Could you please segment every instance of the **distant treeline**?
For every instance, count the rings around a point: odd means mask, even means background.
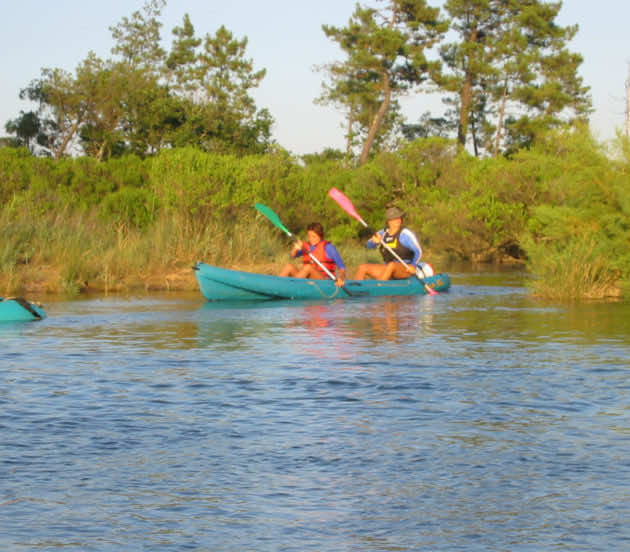
[[[385,207],[395,203],[407,212],[406,223],[419,234],[429,261],[524,262],[534,276],[533,285],[539,294],[563,297],[601,297],[621,294],[630,276],[630,144],[620,136],[614,152],[608,152],[585,130],[554,131],[511,158],[476,158],[457,147],[456,142],[438,138],[417,139],[394,153],[381,153],[362,166],[317,154],[300,160],[281,150],[262,155],[240,156],[205,152],[192,148],[164,150],[150,159],[129,155],[100,162],[90,157],[53,159],[33,157],[26,149],[0,148],[0,272],[5,293],[24,284],[24,279],[40,278],[43,270],[57,270],[51,291],[80,289],[83,282],[99,282],[101,287],[117,288],[129,275],[165,271],[200,260],[226,265],[273,262],[286,253],[286,240],[252,209],[255,202],[265,203],[277,212],[285,224],[299,234],[310,221],[319,220],[342,251],[358,246],[364,238],[360,226],[326,196],[329,189],[336,186],[349,196],[365,220],[373,226],[382,224]]]
[[[317,103],[333,107],[345,116],[345,153],[362,165],[380,152],[395,151],[406,141],[431,136],[452,138],[478,156],[508,155],[534,143],[538,136],[552,129],[587,121],[592,108],[590,93],[579,74],[582,56],[568,49],[579,27],[558,25],[557,18],[563,2],[487,0],[447,0],[441,10],[428,0],[385,0],[376,7],[357,5],[345,27],[322,25],[322,32],[342,50],[342,59],[317,67],[325,75]],[[9,136],[0,139],[3,144],[28,147],[34,153],[55,158],[82,155],[104,160],[132,154],[145,157],[188,146],[212,153],[244,155],[268,153],[276,147],[272,132],[274,116],[267,108],[258,108],[251,94],[264,80],[267,70],[255,68],[254,60],[248,57],[248,37],[239,38],[222,25],[213,33],[199,34],[188,14],[170,32],[171,44],[164,48],[161,17],[167,0],[147,0],[144,7],[110,28],[114,44],[107,59],[90,51],[73,72],[57,67],[44,68],[20,92],[20,98],[30,100],[37,108],[21,113],[4,125]],[[418,120],[405,120],[400,100],[404,97],[429,90],[441,95],[445,108],[443,113],[426,113]],[[287,81],[283,94],[289,99],[293,84]]]

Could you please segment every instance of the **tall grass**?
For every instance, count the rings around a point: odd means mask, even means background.
[[[269,223],[253,217],[226,222],[214,221],[202,226],[178,215],[160,216],[150,228],[141,231],[123,224],[112,225],[84,212],[63,212],[45,214],[39,217],[10,218],[0,212],[0,232],[5,238],[0,246],[0,292],[5,295],[16,294],[32,287],[43,292],[63,293],[73,295],[86,290],[98,290],[109,291],[150,287],[168,288],[175,284],[194,286],[191,267],[198,260],[223,266],[249,266],[257,264],[280,264],[288,249],[287,243],[278,232],[269,228]]]
[[[196,289],[192,266],[198,261],[220,266],[277,273],[283,264],[290,261],[289,253],[291,240],[263,217],[253,214],[228,221],[214,220],[201,224],[194,219],[177,212],[162,215],[148,228],[141,230],[122,224],[111,224],[90,212],[66,210],[44,213],[39,216],[9,216],[6,210],[0,213],[0,232],[5,238],[0,245],[0,294],[9,295],[21,293],[30,289],[73,296],[85,291],[119,291],[135,289]],[[380,262],[379,254],[368,250],[357,240],[336,244],[352,276],[357,264],[365,262]],[[304,239],[304,230],[299,228],[293,230]]]
[[[330,199],[326,193],[333,186],[346,192],[366,221],[378,228],[387,205],[394,202],[407,212],[405,223],[419,235],[428,262],[440,264],[440,260],[490,262],[526,262],[536,276],[535,293],[563,297],[595,297],[630,291],[630,257],[630,142],[620,136],[616,155],[610,156],[586,131],[570,127],[540,138],[533,148],[516,153],[511,158],[475,159],[446,140],[430,139],[409,142],[400,151],[381,154],[356,169],[343,162],[329,160],[302,165],[285,152],[245,157],[211,154],[187,148],[164,151],[154,158],[140,159],[131,156],[103,163],[88,159],[49,160],[31,157],[26,150],[0,149],[0,293],[11,293],[27,287],[72,294],[87,289],[115,290],[141,286],[149,288],[194,285],[190,266],[198,260],[222,266],[273,272],[288,260],[289,240],[251,207],[261,201],[277,211],[288,228],[303,237],[306,224],[318,219],[350,268],[367,261],[380,262],[379,255],[365,250],[359,236],[360,226]]]
[[[553,299],[576,299],[580,298],[599,299],[619,296],[621,292],[618,283],[620,276],[619,272],[610,268],[610,264],[603,256],[596,253],[596,246],[594,241],[588,237],[570,242],[564,247],[551,247],[547,245],[532,245],[527,249],[535,260],[535,265],[530,261],[529,270],[536,275],[529,283],[535,295]]]

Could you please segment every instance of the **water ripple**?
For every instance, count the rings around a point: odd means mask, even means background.
[[[0,329],[0,548],[7,550],[267,550],[399,550],[622,550],[629,541],[630,462],[626,459],[630,439],[628,307],[619,304],[569,305],[544,303],[528,298],[521,286],[488,284],[480,275],[481,284],[454,286],[453,293],[430,297],[321,303],[272,302],[260,305],[205,305],[196,295],[93,299],[51,303],[46,321]]]

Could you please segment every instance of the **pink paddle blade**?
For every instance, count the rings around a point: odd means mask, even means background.
[[[328,195],[335,201],[351,216],[360,222],[365,225],[365,223],[358,213],[356,211],[351,201],[339,190],[333,187],[329,190]]]

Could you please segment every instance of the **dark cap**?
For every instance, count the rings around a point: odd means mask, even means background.
[[[401,218],[404,216],[404,212],[396,206],[392,206],[392,207],[387,208],[385,214],[386,221],[397,218]]]

